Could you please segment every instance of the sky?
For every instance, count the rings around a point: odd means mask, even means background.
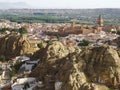
[[[120,8],[120,0],[0,0],[0,2],[24,2],[28,4],[34,8],[60,8],[75,9],[90,8]]]

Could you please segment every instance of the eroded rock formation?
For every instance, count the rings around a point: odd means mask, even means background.
[[[0,54],[2,54],[6,56],[7,57],[13,57],[19,55],[32,54],[34,51],[35,53],[34,49],[30,43],[29,40],[26,39],[26,36],[22,35],[20,35],[13,33],[14,34],[10,34],[5,36],[1,38],[0,39]]]
[[[85,61],[87,66],[86,67],[85,72],[87,76],[88,78],[89,76],[89,80],[95,83],[95,82],[107,85],[108,86],[118,86],[118,85],[120,82],[120,58],[117,51],[107,46],[105,47],[98,47],[86,50],[84,52],[81,56]]]
[[[51,44],[47,44],[47,46],[45,48],[41,49],[39,56],[41,60],[41,63],[39,63],[38,67],[34,70],[32,75],[37,76],[35,75],[39,76],[36,78],[40,78],[38,77],[42,78],[46,75],[50,73],[50,74],[54,75],[56,73],[55,69],[56,71],[56,66],[57,66],[56,62],[59,61],[59,60],[64,58],[68,56],[67,55],[75,51],[76,50],[72,47],[66,47],[61,43],[56,41]],[[38,70],[41,72],[40,74],[38,71]],[[38,56],[38,53],[37,54]]]
[[[112,48],[108,46],[97,47],[87,48],[81,51],[79,48],[67,47],[62,44],[63,43],[57,42],[53,42],[52,44],[48,45],[41,51],[42,55],[41,57],[41,54],[39,54],[41,61],[38,65],[33,71],[30,76],[33,76],[38,78],[38,80],[43,80],[47,86],[46,81],[48,83],[52,81],[58,81],[63,83],[62,86],[61,90],[109,90],[110,87],[119,88],[120,78],[120,57],[117,50],[115,50]],[[46,77],[48,77],[50,78],[46,80]]]

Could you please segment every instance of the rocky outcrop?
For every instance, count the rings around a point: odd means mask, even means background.
[[[82,85],[80,89],[81,90],[109,90],[109,88],[103,85],[91,83],[86,83]]]
[[[61,90],[109,90],[108,86],[109,87],[119,88],[120,78],[120,57],[117,51],[112,48],[108,46],[97,47],[87,48],[83,49],[82,52],[79,48],[67,47],[62,44],[63,43],[57,42],[53,42],[52,44],[48,44],[40,53],[39,56],[41,56],[41,61],[38,65],[33,71],[30,76],[33,76],[37,78],[40,80],[44,81],[46,86],[52,81],[56,82],[57,81],[62,82],[62,86]],[[50,89],[48,90],[52,90],[54,89]],[[50,79],[45,79],[48,78]],[[41,54],[42,52],[42,56]]]
[[[62,89],[65,90],[76,90],[80,89],[80,88],[83,84],[87,82],[87,80],[86,76],[84,72],[85,66],[86,68],[86,63],[81,58],[77,59],[78,58],[77,54],[75,57],[74,54],[76,53],[74,53],[72,54],[66,58],[65,59],[65,60],[57,62],[58,66],[57,67],[61,68],[59,69],[58,70],[58,71],[55,76],[56,76],[56,80],[59,81],[63,82],[64,85],[63,85]]]
[[[56,42],[52,42],[52,43],[47,45],[45,49],[46,49],[46,50],[44,58],[46,60],[54,59],[57,60],[67,56],[68,54],[74,52],[75,49],[72,47],[68,47],[64,46],[61,42],[55,41]]]
[[[118,86],[118,85],[120,82],[120,58],[117,51],[107,46],[105,47],[98,47],[86,50],[84,52],[81,56],[85,61],[86,62],[86,66],[85,73],[88,78],[89,76],[89,81],[96,83],[99,83],[104,84],[108,86],[112,86],[114,87]]]
[[[14,34],[10,34],[5,36],[1,38],[0,39],[0,54],[2,54],[6,56],[7,57],[13,57],[18,55],[29,54],[33,53],[34,51],[34,49],[30,43],[29,40],[26,39],[26,36],[20,35],[13,33]]]
[[[51,43],[53,44],[47,44],[47,46],[45,48],[41,49],[39,56],[41,60],[41,64],[40,62],[39,64],[36,69],[35,69],[31,75],[33,76],[37,76],[37,78],[42,78],[40,79],[44,78],[45,75],[49,74],[54,75],[56,72],[57,65],[56,62],[59,61],[59,60],[64,58],[69,54],[75,51],[76,50],[72,47],[65,47],[62,43],[55,41],[53,42]],[[42,73],[37,72],[39,71]]]

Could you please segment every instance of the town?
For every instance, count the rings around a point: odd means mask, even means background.
[[[16,55],[12,57],[12,55],[7,57],[1,54],[0,57],[0,70],[1,68],[0,75],[0,88],[3,90],[43,90],[42,88],[46,87],[45,86],[43,81],[36,78],[30,76],[31,73],[42,60],[39,58],[31,58],[32,55],[43,46],[41,45],[43,41],[44,42],[48,43],[57,41],[61,42],[64,46],[67,46],[83,48],[87,46],[88,47],[97,47],[109,45],[112,48],[116,50],[119,48],[116,42],[113,41],[119,38],[120,32],[120,26],[110,25],[104,25],[104,17],[103,17],[100,15],[98,15],[98,17],[96,20],[97,23],[93,24],[95,25],[87,25],[82,23],[80,24],[76,24],[75,20],[71,23],[22,23],[12,22],[8,20],[2,20],[0,23],[0,38],[5,38],[4,40],[5,40],[9,39],[7,37],[17,36],[22,35],[22,39],[25,43],[26,39],[30,45],[29,47],[25,46],[28,48],[28,51],[24,51],[20,52],[20,55],[21,56],[16,56],[18,55],[16,52]],[[55,81],[54,86],[55,86],[55,90],[59,90],[58,88],[61,86],[62,82],[58,81]],[[46,74],[46,78],[45,82],[48,82],[46,81],[50,78],[49,74],[48,77]],[[2,50],[2,44],[0,50],[1,52]],[[3,42],[2,39],[0,41],[0,43]],[[52,85],[53,84],[52,82],[55,80],[51,80]],[[24,52],[27,52],[27,54],[24,54]],[[9,53],[9,51],[6,52]],[[7,59],[7,61],[4,60]],[[48,90],[50,89],[45,89]],[[73,89],[76,90],[78,89]],[[31,48],[32,46],[32,50]]]
[[[26,36],[25,34],[25,38],[29,39],[31,42],[32,44],[33,42],[36,47],[40,40],[48,41],[51,40],[58,40],[62,42],[63,43],[67,42],[67,40],[69,40],[73,42],[77,46],[83,40],[87,40],[91,43],[88,45],[101,45],[106,44],[101,42],[104,42],[111,41],[119,37],[120,31],[120,26],[110,25],[104,25],[104,21],[101,15],[96,19],[97,25],[95,22],[95,25],[77,24],[76,25],[74,20],[71,24],[69,23],[31,23],[33,24],[27,23],[20,23],[20,24],[15,22],[11,22],[7,20],[2,20],[4,21],[0,22],[1,34],[0,38],[1,37],[7,34],[9,34],[13,32],[18,32],[15,30],[24,27],[27,31],[26,30],[27,34]],[[2,34],[3,33],[5,34]]]

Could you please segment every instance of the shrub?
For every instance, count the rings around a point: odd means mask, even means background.
[[[116,32],[118,33],[116,34],[120,35],[120,30]]]
[[[37,46],[38,48],[42,48],[43,47],[43,43],[41,42],[42,43],[38,43]]]
[[[4,55],[0,55],[0,60],[1,62],[5,62],[6,60]]]
[[[47,42],[46,40],[46,43],[51,44],[54,42],[52,40],[48,40]]]
[[[26,28],[25,27],[21,27],[20,29],[19,27],[19,33],[22,34],[27,34],[28,33]]]
[[[81,43],[78,44],[78,46],[88,46],[89,42],[90,44],[89,40],[83,39]]]
[[[10,77],[16,76],[15,75],[17,72],[13,67],[12,70],[10,73]]]
[[[4,34],[8,29],[9,31],[9,28],[1,28],[0,31],[0,33]]]

